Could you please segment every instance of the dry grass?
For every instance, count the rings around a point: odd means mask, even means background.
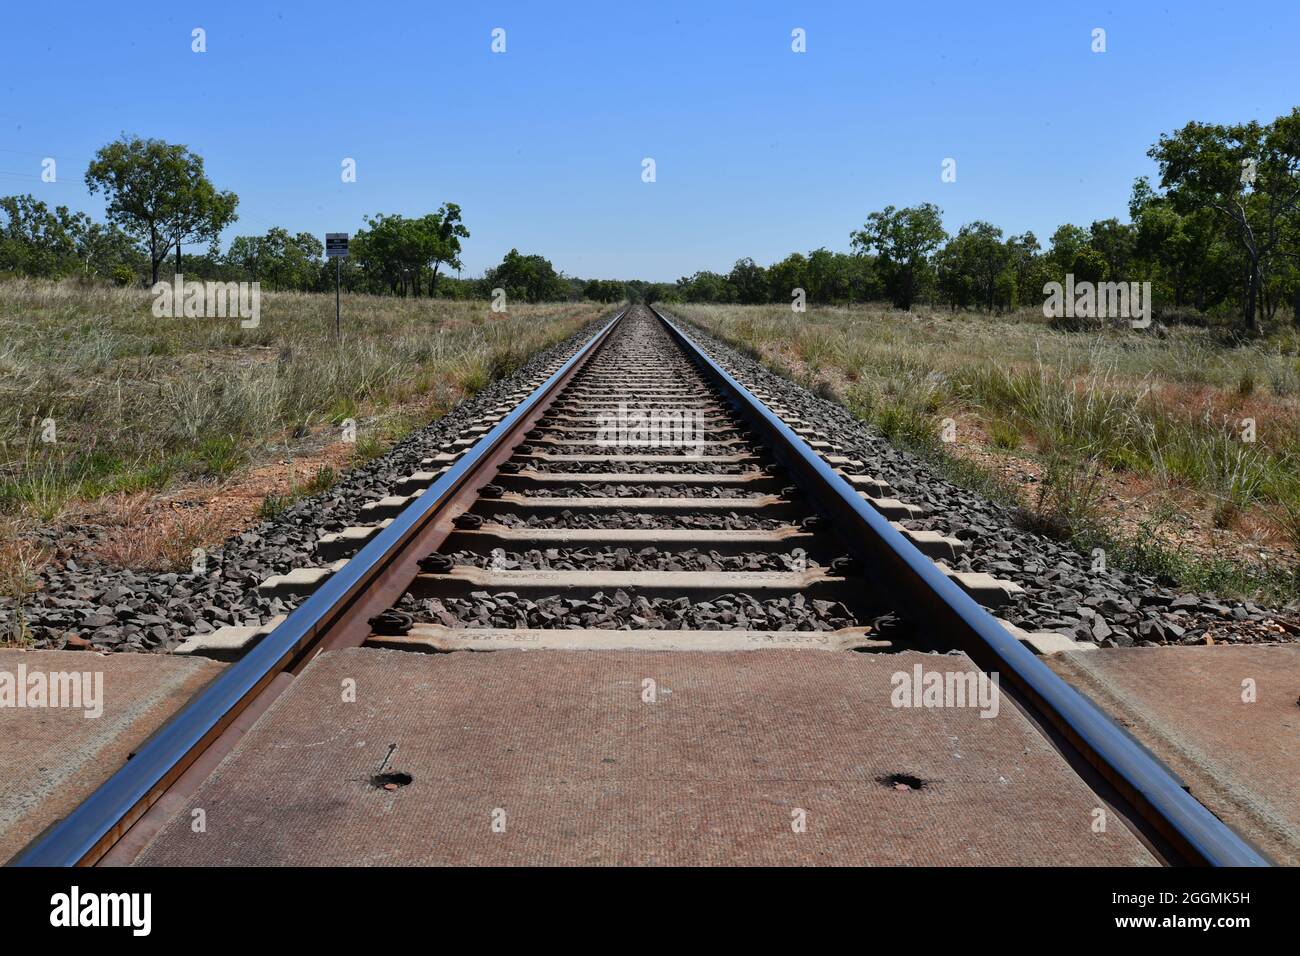
[[[31,522],[14,516],[0,515],[0,598],[9,610],[9,618],[0,630],[0,646],[24,646],[30,641],[23,609],[32,594],[40,589],[39,572],[50,561],[50,554],[31,541]]]
[[[163,571],[184,570],[191,566],[194,550],[222,537],[223,524],[221,516],[201,507],[186,508],[173,506],[153,507],[154,499],[146,492],[114,494],[103,502],[103,509],[96,522],[112,532],[90,549],[90,556],[108,565],[139,570]]]
[[[335,342],[333,296],[290,293],[263,294],[260,327],[244,330],[236,319],[156,319],[148,291],[17,279],[0,287],[0,511],[52,521],[72,502],[94,500],[108,495],[156,492],[188,481],[225,479],[297,436],[353,418],[360,423],[358,439],[373,455],[400,434],[440,416],[457,401],[517,367],[532,353],[565,337],[608,309],[595,303],[512,305],[505,315],[492,314],[487,303],[349,296],[344,299],[344,339]],[[46,421],[54,423],[54,442],[47,441]]]
[[[903,314],[879,307],[819,308],[797,316],[788,307],[682,306],[674,310],[791,378],[837,399],[892,438],[937,459],[952,459],[954,446],[941,443],[941,422],[948,417],[957,423],[959,447],[1035,462],[1042,484],[1009,490],[1040,527],[1066,537],[1099,538],[1116,532],[1100,502],[1127,480],[1186,501],[1216,529],[1260,529],[1283,550],[1300,548],[1300,335],[1293,327],[1280,328],[1264,342],[1227,347],[1204,329],[1174,328],[1162,337],[1117,328],[1072,333],[1050,328],[1041,316],[1029,312],[997,318],[944,312]],[[1294,576],[1290,568],[1275,569],[1290,587]],[[1246,419],[1254,419],[1254,441],[1246,441]]]

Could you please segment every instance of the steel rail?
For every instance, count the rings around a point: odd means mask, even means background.
[[[942,634],[955,639],[978,665],[1011,681],[1086,760],[1131,803],[1135,811],[1192,863],[1219,866],[1269,866],[1272,862],[1191,796],[1176,776],[1091,701],[1067,684],[893,527],[772,411],[698,346],[677,324],[652,307],[695,363],[730,393],[733,406],[764,434],[775,457],[789,468],[797,486],[812,496],[862,563],[865,572],[884,593],[904,597],[906,613]]]
[[[52,825],[9,862],[9,866],[61,866],[90,865],[100,859],[258,695],[278,676],[324,643],[324,639],[419,536],[497,454],[509,451],[504,447],[531,415],[542,411],[601,344],[627,312],[624,307],[552,375],[479,440],[423,493],[241,659],[226,668],[137,750],[130,759],[69,814]]]

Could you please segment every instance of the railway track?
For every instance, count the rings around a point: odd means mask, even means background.
[[[673,321],[643,306],[616,314],[576,355],[415,473],[390,496],[361,509],[369,522],[322,538],[318,564],[264,582],[267,593],[309,594],[287,618],[270,628],[231,628],[196,639],[236,660],[89,799],[20,855],[19,864],[61,865],[129,862],[138,858],[272,704],[321,654],[359,647],[409,653],[530,649],[544,653],[603,651],[722,655],[754,651],[884,657],[923,653],[938,661],[961,661],[999,678],[999,693],[1164,863],[1257,864],[1267,861],[1185,792],[1180,782],[1093,706],[1039,662],[1016,630],[994,616],[1016,585],[948,569],[963,544],[936,532],[910,528],[919,511],[829,442],[814,422],[800,421],[717,366]]]

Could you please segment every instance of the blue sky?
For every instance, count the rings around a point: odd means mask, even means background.
[[[703,268],[725,271],[741,255],[768,264],[793,250],[848,249],[848,233],[884,204],[938,203],[950,231],[975,218],[1046,239],[1058,224],[1124,215],[1132,179],[1154,169],[1144,153],[1159,135],[1189,121],[1269,120],[1300,103],[1300,3],[943,3],[332,3],[8,3],[0,42],[0,194],[22,192],[101,215],[102,198],[88,195],[81,178],[94,150],[124,131],[184,143],[204,157],[213,182],[240,194],[239,220],[225,238],[281,225],[293,231],[356,231],[366,213],[423,214],[445,201],[459,202],[472,235],[465,245],[465,275],[477,275],[512,247],[544,254],[569,275],[670,280]],[[357,160],[357,183],[340,182],[342,158]],[[41,182],[41,159],[56,158],[58,182]],[[192,28],[206,29],[208,52],[191,52]],[[791,29],[806,30],[807,53],[791,52]],[[491,30],[506,29],[506,53],[491,53]],[[642,158],[655,158],[657,182],[641,182]],[[957,160],[957,182],[940,182],[941,162]],[[1094,27],[1106,29],[1106,53],[1090,51]]]

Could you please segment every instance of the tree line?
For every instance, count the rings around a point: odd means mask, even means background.
[[[350,236],[349,257],[336,264],[325,259],[321,237],[274,226],[261,235],[235,235],[222,251],[219,236],[237,220],[238,195],[217,189],[207,177],[202,159],[184,146],[153,139],[124,136],[100,149],[85,172],[88,191],[105,195],[107,222],[99,223],[64,206],[51,207],[30,194],[0,197],[0,275],[58,278],[71,277],[129,285],[184,273],[201,279],[258,281],[272,291],[329,291],[334,287],[336,267],[342,285],[350,292],[419,297],[488,298],[499,288],[511,299],[533,302],[584,298],[607,302],[639,298],[647,283],[580,279],[563,275],[545,257],[512,250],[481,278],[465,279],[448,274],[461,269],[462,240],[470,236],[457,203],[445,202],[436,211],[417,217],[381,213],[366,217],[363,227]],[[206,244],[204,252],[184,254],[185,245]]]
[[[542,256],[511,250],[479,279],[460,279],[462,240],[470,237],[457,204],[449,202],[420,217],[376,213],[355,233],[338,273],[347,291],[385,295],[486,298],[501,288],[511,300],[537,301],[573,299],[739,303],[790,303],[800,293],[812,305],[885,300],[904,310],[917,304],[998,312],[1042,303],[1046,284],[1073,275],[1076,282],[1151,282],[1158,317],[1224,316],[1248,334],[1274,318],[1284,304],[1300,322],[1300,107],[1270,123],[1208,124],[1194,122],[1161,137],[1148,152],[1160,171],[1157,182],[1139,177],[1132,190],[1126,223],[1115,217],[1055,229],[1045,249],[1033,232],[1008,235],[993,223],[975,220],[949,236],[933,203],[875,211],[849,237],[849,253],[822,248],[792,255],[765,267],[742,257],[727,274],[701,271],[670,284],[568,277]],[[0,197],[0,274],[154,283],[168,267],[208,279],[258,281],[276,290],[327,291],[333,287],[335,265],[327,261],[319,237],[274,226],[262,235],[236,235],[222,252],[218,237],[238,219],[236,194],[217,189],[206,176],[202,159],[182,145],[125,136],[99,150],[84,175],[87,188],[107,199],[105,224],[27,195]],[[183,246],[207,243],[206,251],[183,258]]]
[[[1113,217],[1082,226],[1067,223],[1054,231],[1045,250],[1033,232],[1009,235],[985,220],[968,223],[951,236],[943,228],[941,210],[931,202],[901,209],[891,205],[869,215],[862,228],[850,233],[850,254],[820,248],[805,255],[797,252],[765,268],[744,257],[727,274],[701,271],[655,291],[666,301],[733,303],[790,303],[800,288],[808,303],[839,304],[879,299],[908,310],[918,301],[955,310],[980,309],[990,313],[1043,303],[1044,286],[1072,274],[1077,282],[1151,282],[1157,314],[1167,319],[1198,313],[1224,316],[1249,333],[1273,318],[1284,303],[1300,322],[1300,112],[1298,108],[1269,124],[1190,124],[1160,139],[1148,152],[1160,171],[1157,184],[1142,176],[1133,185],[1127,223]]]

